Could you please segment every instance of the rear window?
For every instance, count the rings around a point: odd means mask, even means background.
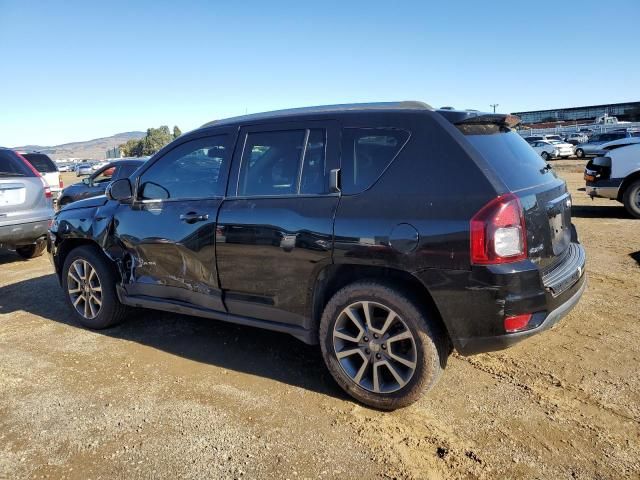
[[[22,155],[33,165],[35,169],[42,173],[47,173],[56,172],[57,168],[55,164],[48,156],[44,154],[32,153],[27,153]]]
[[[505,131],[497,126],[490,126],[481,134],[467,133],[465,137],[483,156],[494,168],[507,187],[513,192],[541,184],[553,182],[556,178],[555,174],[545,169],[546,163],[538,153],[516,133],[511,131]],[[464,134],[466,129],[461,128]]]
[[[361,192],[372,186],[398,154],[410,136],[409,131],[387,128],[344,128],[342,139],[341,180],[342,192],[346,194],[353,194]]]
[[[7,150],[0,150],[0,178],[14,176],[26,176],[31,177],[35,175],[14,152]]]

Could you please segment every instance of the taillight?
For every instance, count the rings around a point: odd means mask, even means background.
[[[496,197],[486,205],[471,219],[470,228],[471,245],[470,246],[471,260],[472,264],[498,264],[518,261],[527,258],[526,237],[526,229],[522,207],[517,196],[511,193]]]
[[[49,199],[52,198],[52,193],[50,187],[46,181],[41,175],[40,178],[40,179],[43,185],[44,190],[44,194],[45,198]]]
[[[64,184],[61,176],[59,174],[59,188],[62,189],[64,188]]]

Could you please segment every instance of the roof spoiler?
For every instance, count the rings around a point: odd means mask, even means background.
[[[485,114],[480,114],[473,116],[454,122],[455,125],[466,124],[493,124],[513,128],[522,122],[519,117],[509,114],[499,114],[487,113]]]

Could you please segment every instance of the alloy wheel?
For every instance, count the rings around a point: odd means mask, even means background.
[[[362,388],[375,393],[392,393],[404,387],[414,375],[417,364],[417,351],[414,336],[399,314],[392,309],[377,302],[359,301],[348,306],[341,311],[334,325],[332,338],[334,351],[343,370],[353,382]]]
[[[87,319],[93,319],[99,314],[102,304],[102,291],[100,279],[96,270],[87,260],[79,258],[75,260],[70,266],[67,275],[67,286],[68,294],[74,307],[78,313]]]

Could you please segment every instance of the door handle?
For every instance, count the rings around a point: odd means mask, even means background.
[[[195,212],[188,212],[190,213],[182,214],[180,216],[180,220],[190,224],[202,221],[204,221],[208,220],[209,216],[208,214],[199,214]]]

